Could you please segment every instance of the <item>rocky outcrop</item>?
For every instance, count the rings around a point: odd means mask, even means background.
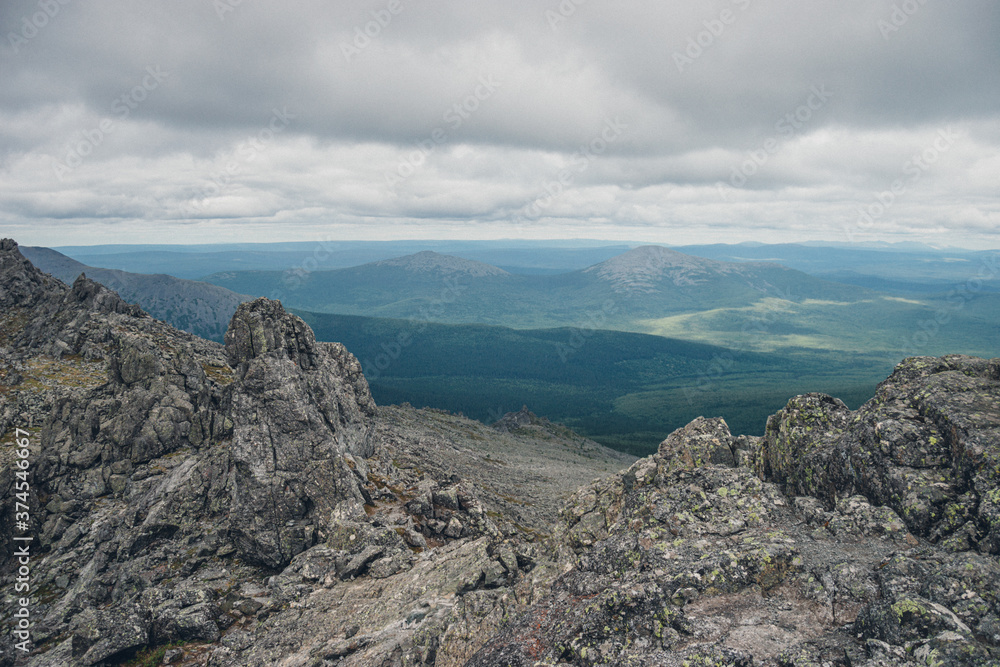
[[[1000,414],[998,361],[957,357],[906,359],[880,387],[875,398],[854,413],[834,398],[814,393],[793,398],[783,410],[769,419],[764,438],[733,437],[721,419],[699,419],[667,437],[655,455],[600,483],[581,490],[565,508],[553,542],[563,573],[551,582],[549,592],[480,649],[469,665],[701,665],[977,665],[1000,664],[1000,598],[994,582],[1000,571],[994,544],[994,511],[1000,442],[996,428]]]
[[[0,328],[0,344],[8,345],[13,349],[27,349],[59,357],[71,354],[81,354],[89,358],[103,358],[103,346],[110,340],[111,330],[120,317],[140,318],[145,316],[138,307],[125,303],[118,295],[81,274],[70,288],[50,276],[39,271],[19,253],[16,242],[4,238],[0,243],[0,306],[5,314]]]
[[[897,512],[913,533],[953,551],[977,550],[989,554],[1000,554],[1000,370],[1000,361],[957,356],[940,358],[917,357],[905,360],[878,388],[875,397],[854,414],[831,396],[810,395],[793,399],[783,411],[769,419],[764,445],[758,458],[758,471],[797,494],[811,494],[833,505],[839,497],[860,494]]]
[[[176,331],[83,277],[69,287],[40,273],[6,240],[0,249],[0,493],[2,665],[113,665],[163,652],[178,665],[852,665],[987,665],[1000,663],[1000,537],[1000,361],[958,357],[906,359],[857,412],[828,395],[798,395],[768,421],[764,438],[733,436],[722,418],[698,419],[669,435],[650,458],[628,461],[526,411],[505,416],[496,429],[439,411],[375,407],[357,361],[339,344],[319,343],[301,320],[265,298],[239,306],[222,345]],[[31,653],[26,656],[12,646],[13,535],[31,536]],[[29,434],[28,528],[14,524],[14,428]]]
[[[357,360],[338,344],[316,342],[312,332],[302,320],[286,313],[278,302],[260,299],[239,306],[226,335],[226,353],[237,378],[228,394],[228,409],[234,426],[229,450],[233,465],[231,529],[243,558],[271,568],[281,567],[332,529],[331,518],[339,504],[349,501],[357,513],[367,500],[361,487],[367,482],[367,468],[363,460],[375,454],[371,436],[375,406]]]
[[[71,288],[39,273],[7,242],[0,253],[9,307],[2,320],[5,334],[0,362],[3,446],[13,441],[13,428],[27,429],[31,443],[29,530],[13,526],[13,477],[9,456],[2,463],[4,610],[14,610],[11,535],[31,534],[35,548],[32,554],[32,655],[19,662],[37,665],[114,665],[152,647],[181,643],[193,647],[180,653],[195,659],[208,641],[214,664],[274,664],[290,653],[351,656],[361,664],[392,663],[400,653],[433,662],[438,655],[469,656],[504,617],[479,612],[511,604],[508,594],[539,559],[528,542],[554,515],[534,512],[502,519],[495,509],[526,504],[515,489],[503,487],[503,500],[491,488],[461,481],[454,472],[480,470],[466,449],[432,462],[397,466],[394,461],[413,461],[409,448],[453,446],[455,441],[408,431],[413,411],[398,413],[391,428],[378,425],[375,407],[357,361],[339,344],[319,343],[304,323],[266,298],[242,305],[232,319],[225,347],[187,335],[151,318],[82,276]],[[315,623],[342,616],[346,599],[355,607],[341,638],[317,632]],[[590,442],[573,462],[593,476],[600,448]],[[380,599],[387,586],[401,591],[394,606]],[[8,643],[0,654],[0,664],[9,664],[16,654]],[[315,613],[300,619],[305,599],[316,599]],[[469,427],[456,418],[455,437]],[[561,439],[548,435],[562,453]]]
[[[30,262],[19,253],[17,243],[11,239],[1,239],[0,244],[0,307],[9,308],[28,309],[60,289],[58,281],[34,269]]]
[[[71,285],[81,273],[116,292],[129,303],[137,303],[152,316],[165,321],[180,330],[189,332],[205,338],[221,342],[232,316],[239,304],[252,298],[208,283],[161,274],[144,274],[87,266],[49,248],[35,247],[21,247],[20,252],[38,268]]]

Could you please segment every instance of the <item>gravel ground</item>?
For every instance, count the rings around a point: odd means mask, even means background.
[[[453,475],[473,484],[485,505],[491,510],[502,514],[530,532],[547,534],[564,502],[581,486],[626,468],[635,461],[635,457],[612,450],[579,435],[562,426],[523,412],[514,414],[521,416],[515,424],[508,418],[509,432],[440,410],[417,409],[405,405],[379,407],[378,440],[384,443],[397,467],[414,470],[440,482],[450,481]]]

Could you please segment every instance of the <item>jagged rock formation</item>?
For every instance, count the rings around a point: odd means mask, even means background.
[[[925,395],[934,375],[991,366],[981,360],[953,357],[941,360],[909,359],[880,387],[880,395],[852,417],[840,401],[822,395],[799,396],[769,422],[765,438],[731,437],[722,419],[697,420],[664,440],[657,454],[604,481],[581,490],[565,509],[555,539],[566,572],[552,582],[550,591],[476,654],[469,665],[810,665],[997,664],[1000,659],[1000,594],[994,584],[1000,568],[990,540],[994,526],[988,515],[961,534],[970,540],[963,543],[926,529],[918,514],[903,516],[861,494],[863,486],[849,489],[856,495],[803,495],[802,486],[833,490],[840,460],[835,443],[854,443],[849,426],[862,424],[886,392],[912,400]],[[990,423],[1000,412],[996,400],[980,402],[979,423]],[[996,394],[999,378],[986,375],[985,397]],[[781,483],[764,481],[742,461],[775,476]],[[993,470],[987,459],[972,479]],[[982,499],[963,496],[970,505],[983,507]],[[812,453],[812,466],[800,459],[806,451]]]
[[[69,284],[83,274],[116,292],[127,302],[140,304],[143,309],[152,316],[165,321],[177,328],[211,340],[221,341],[231,318],[239,304],[252,298],[209,283],[183,279],[163,274],[144,274],[88,266],[49,248],[35,247],[20,247],[21,253],[39,269]]]
[[[231,529],[243,558],[274,569],[286,565],[294,555],[309,547],[330,529],[330,519],[339,503],[350,501],[358,510],[366,500],[361,487],[368,473],[363,460],[375,453],[370,438],[375,407],[358,361],[337,343],[317,343],[311,331],[299,318],[286,314],[278,302],[259,299],[239,307],[226,334],[226,354],[237,378],[228,395],[228,407],[234,426],[230,448],[234,471]]]
[[[527,406],[523,406],[520,411],[507,413],[494,423],[492,427],[499,431],[508,433],[531,427],[531,426],[536,425],[550,426],[548,420],[539,417],[532,412],[528,410]]]
[[[954,356],[908,360],[880,385],[874,399],[853,414],[837,400],[818,395],[799,396],[769,421],[766,440],[756,463],[759,473],[783,483],[797,494],[810,494],[831,504],[839,497],[860,494],[897,512],[914,534],[928,538],[953,552],[977,549],[983,553],[1000,554],[1000,375],[1000,361]]]
[[[14,428],[27,429],[31,441],[32,631],[34,654],[22,657],[9,643],[0,649],[0,664],[75,665],[117,664],[146,648],[182,642],[184,661],[210,657],[214,664],[274,664],[291,653],[351,654],[359,664],[391,664],[397,655],[470,655],[503,616],[476,621],[455,600],[477,591],[496,605],[536,562],[531,543],[554,518],[554,491],[535,509],[532,485],[564,488],[560,479],[541,480],[513,457],[543,454],[531,440],[499,435],[489,466],[512,466],[502,491],[477,483],[483,454],[471,453],[485,437],[468,433],[469,422],[441,414],[433,428],[419,427],[419,412],[402,408],[380,421],[358,362],[339,344],[318,343],[305,323],[265,298],[240,305],[222,346],[176,331],[83,277],[70,288],[34,269],[10,241],[0,244],[0,299],[5,307],[0,368],[2,402],[2,565],[6,584],[13,575],[13,478],[11,466]],[[569,439],[550,434],[551,459],[566,464],[577,484],[621,465],[621,458],[591,442],[568,454]],[[302,596],[328,589],[333,592],[309,619],[299,619]],[[315,619],[344,621],[344,634],[316,633]],[[388,585],[410,590],[388,605],[378,593]],[[4,627],[10,629],[13,586],[4,586]],[[437,434],[447,425],[455,436],[446,440]],[[456,470],[473,476],[468,482],[455,476]],[[349,598],[356,612],[342,614]]]
[[[733,436],[722,419],[699,419],[666,437],[654,456],[631,463],[527,412],[508,414],[495,429],[436,411],[375,407],[358,363],[340,344],[318,343],[305,323],[266,298],[240,305],[222,345],[176,331],[83,277],[69,287],[36,270],[9,240],[0,242],[0,566],[3,590],[1,665],[117,665],[158,647],[177,665],[809,665],[1000,664],[1000,486],[1000,360],[909,358],[855,413],[828,395],[799,395],[769,421],[764,438]],[[13,535],[31,534],[31,654],[24,655],[13,642]],[[26,429],[31,445],[29,530],[13,524],[14,428]]]

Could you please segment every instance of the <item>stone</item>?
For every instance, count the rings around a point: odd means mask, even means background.
[[[176,640],[195,645],[167,651],[168,661],[205,660],[224,667],[284,664],[415,665],[783,664],[812,665],[995,664],[1000,658],[1000,478],[1000,361],[958,356],[911,358],[900,364],[859,411],[821,393],[797,396],[767,422],[764,438],[734,436],[721,418],[700,418],[668,435],[652,456],[637,460],[612,453],[522,409],[494,428],[439,411],[375,405],[356,359],[338,344],[317,342],[306,324],[266,298],[243,304],[232,318],[224,346],[173,330],[84,276],[67,286],[31,267],[11,240],[0,241],[0,357],[22,376],[0,390],[0,437],[7,437],[15,417],[30,425],[33,441],[31,512],[39,557],[32,559],[34,651],[17,659],[28,667],[115,664]],[[15,563],[11,512],[0,513],[0,569],[5,590],[13,590]],[[11,470],[2,468],[0,498],[13,498]],[[0,644],[0,666],[14,662],[9,633]],[[51,384],[42,386],[29,369],[43,359]],[[14,606],[6,607],[0,621],[10,627]]]

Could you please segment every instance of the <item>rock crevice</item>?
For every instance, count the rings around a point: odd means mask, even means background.
[[[797,396],[768,420],[764,437],[733,436],[722,418],[700,418],[668,435],[653,454],[619,471],[621,458],[523,409],[490,428],[440,411],[375,407],[358,361],[339,344],[317,342],[310,328],[275,301],[260,299],[239,306],[222,345],[176,331],[83,277],[69,287],[38,271],[6,240],[0,242],[0,581],[5,594],[0,666],[60,667],[119,664],[142,651],[169,646],[171,664],[224,666],[308,665],[849,665],[1000,664],[1000,361],[959,356],[905,359],[860,410],[820,393]],[[11,645],[13,575],[13,429],[26,429],[31,445],[29,530],[32,537],[32,654],[22,657]],[[559,484],[572,465],[579,482]]]

